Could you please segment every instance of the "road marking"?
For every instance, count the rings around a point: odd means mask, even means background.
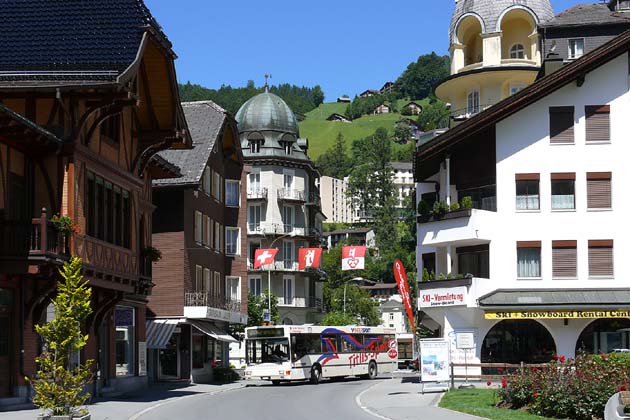
[[[393,420],[393,419],[383,416],[372,410],[361,402],[361,397],[367,392],[371,390],[382,383],[384,382],[379,382],[364,390],[355,397],[355,401],[358,406],[364,411],[370,415],[378,418],[382,420]]]
[[[144,415],[149,412],[153,410],[169,404],[174,402],[195,397],[204,396],[212,396],[220,393],[238,390],[247,387],[247,385],[241,385],[243,386],[227,389],[219,390],[211,392],[205,392],[189,395],[176,397],[172,397],[162,402],[146,408],[135,414],[127,420],[137,420]]]

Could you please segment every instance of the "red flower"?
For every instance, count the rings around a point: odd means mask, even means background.
[[[498,368],[498,372],[501,373],[503,372],[503,368]]]
[[[608,360],[608,355],[606,354],[602,354],[601,356],[602,360]]]
[[[562,363],[564,363],[566,359],[565,360],[565,356],[560,356],[558,360]]]
[[[501,384],[502,388],[506,388],[507,386],[507,382],[505,378],[503,378],[501,382]]]
[[[624,385],[620,386],[618,388],[619,393],[620,392],[628,390],[626,389],[628,388]]]
[[[534,367],[532,369],[533,372],[538,372],[538,368]]]
[[[486,385],[489,386],[493,385],[492,384],[492,382],[491,381],[487,381]]]
[[[534,398],[537,398],[539,394],[536,392],[533,393]]]
[[[552,359],[557,361],[558,360],[558,356],[557,354],[553,354]]]

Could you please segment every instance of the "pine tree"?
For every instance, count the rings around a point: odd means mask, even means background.
[[[57,295],[52,302],[55,309],[55,317],[52,321],[35,327],[44,342],[44,351],[36,360],[38,370],[35,378],[25,378],[32,384],[35,391],[33,402],[38,408],[50,410],[52,415],[69,416],[77,413],[77,408],[90,399],[90,394],[84,391],[84,386],[91,382],[93,360],[87,360],[79,366],[72,366],[71,360],[87,343],[88,335],[82,333],[81,328],[92,311],[91,304],[91,289],[83,279],[81,272],[82,260],[73,256],[69,262],[65,262],[60,272],[62,278],[57,285]]]

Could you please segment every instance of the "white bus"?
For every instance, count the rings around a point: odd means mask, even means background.
[[[358,376],[372,379],[379,373],[391,372],[396,369],[398,358],[397,343],[394,328],[351,326],[338,327],[326,326],[286,326],[256,327],[246,328],[246,362],[245,377],[271,380],[274,385],[286,381],[308,380],[314,384],[318,384],[321,378],[339,378],[349,376]]]

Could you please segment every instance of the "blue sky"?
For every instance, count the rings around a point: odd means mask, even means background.
[[[279,0],[233,0],[229,1],[209,0],[144,0],[165,30],[179,57],[176,63],[178,78],[181,82],[189,81],[215,89],[224,84],[243,87],[249,79],[256,81],[256,86],[264,84],[264,73],[272,73],[272,84],[286,83],[308,86],[321,85],[328,102],[343,94],[354,95],[368,88],[379,88],[385,81],[394,80],[417,56],[434,51],[440,54],[448,54],[448,27],[455,0],[322,0],[314,2]],[[556,13],[584,1],[568,0],[551,0]]]

